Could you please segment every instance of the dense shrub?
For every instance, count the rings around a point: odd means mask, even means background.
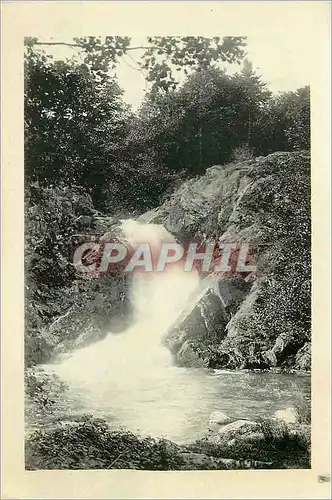
[[[240,437],[230,440],[219,441],[215,443],[208,438],[201,439],[190,445],[181,446],[164,439],[154,439],[135,435],[127,431],[114,430],[103,420],[86,415],[69,423],[54,422],[51,428],[36,431],[28,437],[26,444],[26,468],[30,470],[39,469],[112,469],[171,470],[196,469],[199,461],[199,468],[215,469],[234,468],[248,468],[249,463],[254,468],[261,468],[264,463],[270,468],[310,468],[309,455],[310,438],[307,430],[297,429],[294,433],[285,425],[274,422],[262,421],[261,428],[264,438],[256,442],[248,442]]]
[[[113,468],[163,470],[170,470],[180,468],[183,462],[179,453],[180,447],[164,439],[157,440],[150,438],[139,437],[127,431],[113,431],[105,421],[86,415],[70,424],[54,424],[53,428],[45,431],[41,430],[35,432],[28,439],[26,445],[26,468],[31,469],[41,468],[46,469],[108,469]]]

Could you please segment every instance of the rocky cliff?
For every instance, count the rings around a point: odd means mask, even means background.
[[[310,158],[307,152],[275,153],[268,156],[225,166],[215,166],[207,170],[205,175],[185,182],[161,207],[144,215],[141,219],[147,222],[161,223],[176,237],[208,241],[214,239],[249,244],[255,256],[258,272],[245,278],[239,276],[214,278],[172,329],[165,340],[178,364],[189,366],[207,366],[215,368],[276,368],[280,367],[310,370],[311,278],[310,267]]]

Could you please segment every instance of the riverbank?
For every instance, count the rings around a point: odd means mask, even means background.
[[[114,430],[103,420],[88,416],[84,416],[74,421],[65,423],[60,421],[47,430],[39,430],[29,436],[26,442],[26,470],[47,469],[113,469],[164,470],[210,470],[310,468],[310,425],[302,423],[287,424],[278,419],[253,422],[243,419],[219,425],[219,430],[208,434],[205,438],[186,446],[164,439],[155,439],[139,436],[127,431]]]
[[[38,368],[26,372],[26,466],[29,470],[59,468],[128,468],[154,470],[178,470],[268,468],[309,468],[310,444],[310,393],[305,397],[304,392],[294,388],[292,381],[285,394],[280,385],[267,381],[265,375],[235,372],[231,376],[225,372],[208,376],[201,386],[197,385],[197,376],[201,382],[201,370],[193,370],[182,380],[186,370],[177,368],[174,376],[178,383],[182,404],[179,408],[176,387],[172,388],[173,399],[162,392],[167,380],[163,378],[158,390],[159,401],[150,400],[152,393],[140,392],[136,385],[136,401],[131,400],[133,393],[129,393],[129,399],[121,399],[121,405],[131,417],[125,422],[126,412],[121,415],[124,421],[122,425],[107,405],[98,410],[91,395],[87,398],[92,411],[84,413],[84,408],[70,404],[73,396],[68,387],[55,375]],[[185,443],[169,436],[170,432],[181,429],[180,437],[186,436]],[[193,391],[192,397],[183,391],[190,378]],[[144,433],[134,431],[140,422],[143,426]],[[155,404],[161,408],[161,413],[154,413]],[[220,386],[220,396],[212,388]],[[196,420],[203,432],[197,433]],[[104,415],[106,407],[108,417],[96,418]],[[275,375],[283,379],[290,375]],[[156,432],[152,438],[148,430]],[[126,395],[126,387],[121,391]],[[105,394],[104,401],[110,398]],[[266,386],[269,396],[264,392]],[[206,410],[204,400],[208,403]]]

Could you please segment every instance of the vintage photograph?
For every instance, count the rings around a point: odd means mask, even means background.
[[[25,468],[29,471],[48,469],[125,469],[159,471],[266,469],[311,469],[311,273],[310,90],[309,74],[303,71],[305,55],[293,50],[281,36],[153,36],[105,36],[39,37],[24,38],[24,82],[25,372]]]

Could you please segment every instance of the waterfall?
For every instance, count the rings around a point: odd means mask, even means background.
[[[182,370],[173,366],[170,352],[162,344],[164,335],[187,306],[199,285],[199,278],[196,272],[184,272],[182,267],[173,266],[165,272],[142,273],[133,276],[130,295],[134,310],[134,321],[127,331],[115,335],[110,332],[104,339],[93,344],[75,351],[60,363],[49,367],[78,394],[85,399],[87,411],[94,412],[106,407],[115,418],[119,418],[122,424],[130,426],[134,415],[137,429],[155,434],[160,432],[159,428],[162,417],[162,426],[167,429],[167,417],[174,432],[174,415],[168,411],[168,417],[164,414],[161,402],[173,395],[175,409],[180,405],[184,395],[181,389],[178,395],[174,395]],[[147,242],[155,249],[164,241],[175,241],[162,225],[140,223],[132,220],[122,222],[123,237],[133,245],[142,242]],[[183,419],[187,418],[182,408]],[[196,394],[192,394],[193,402]]]

